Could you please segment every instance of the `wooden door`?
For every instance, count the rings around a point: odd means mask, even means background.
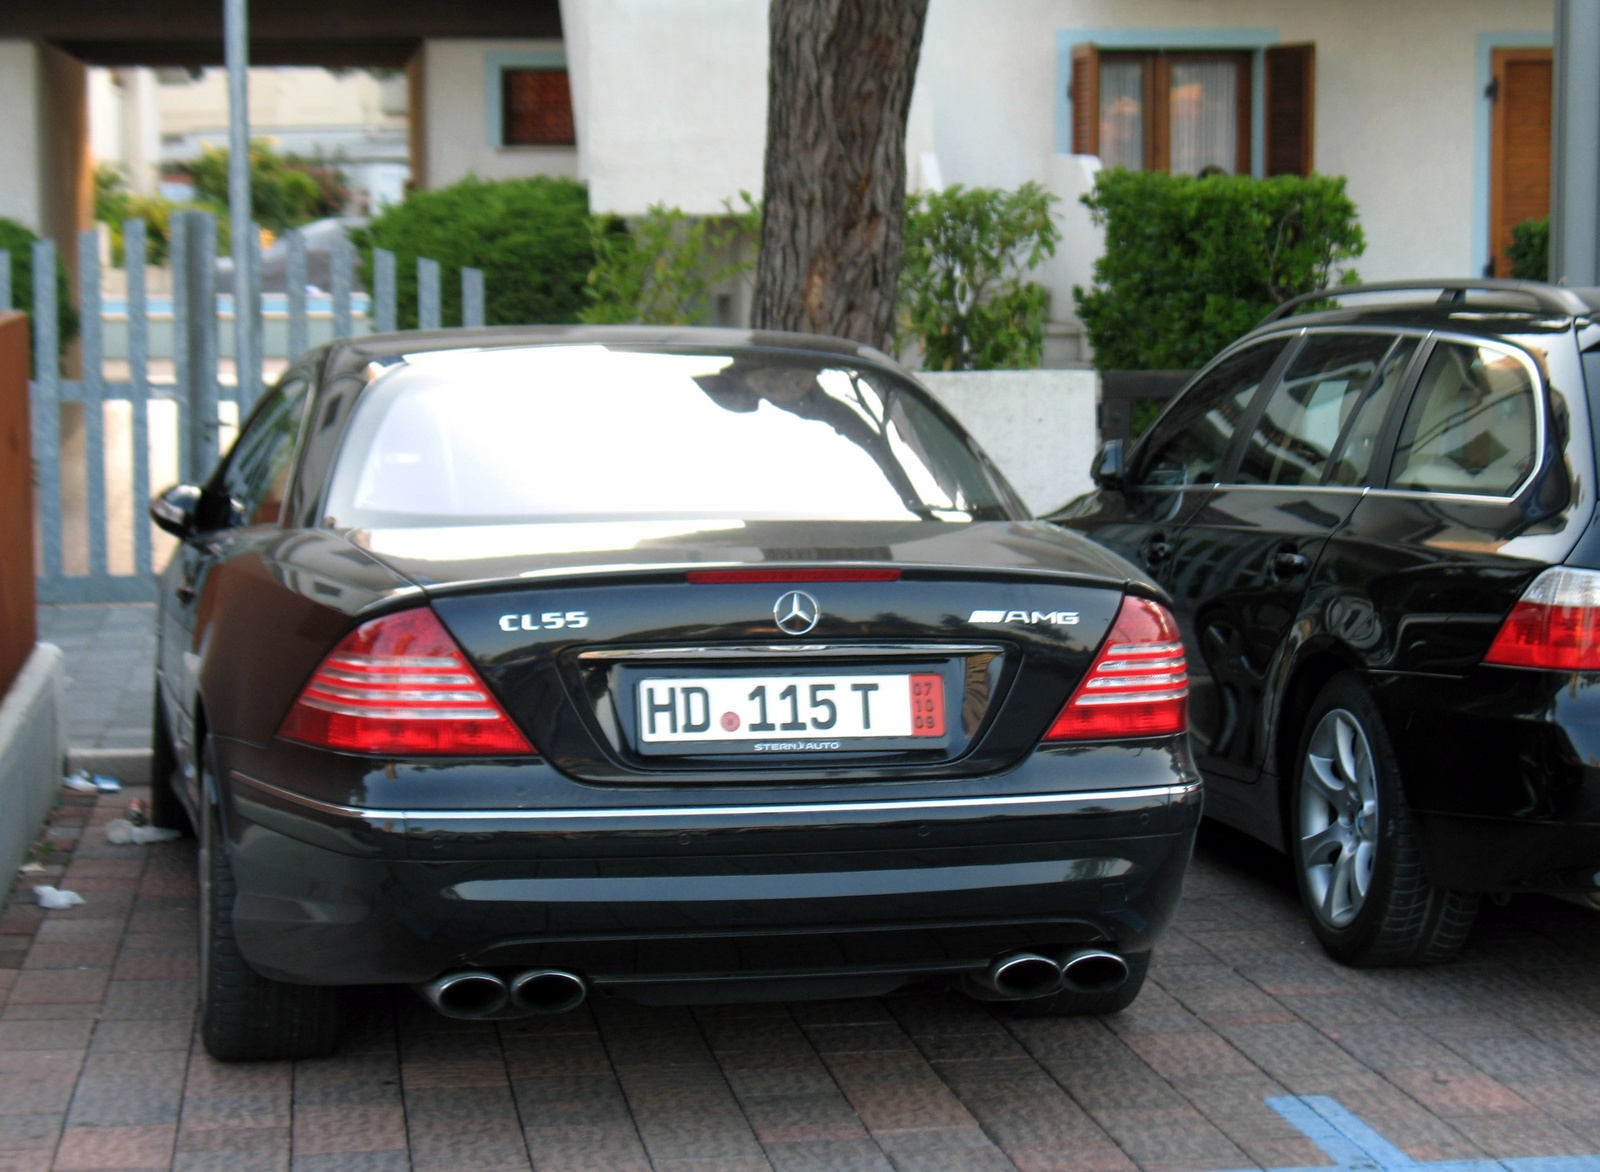
[[[1491,93],[1494,98],[1491,171],[1491,249],[1494,276],[1510,277],[1511,265],[1508,255],[1513,226],[1524,220],[1549,217],[1550,211],[1552,69],[1552,50],[1548,48],[1494,49]]]

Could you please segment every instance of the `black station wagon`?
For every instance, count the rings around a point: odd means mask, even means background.
[[[1289,302],[1199,373],[1125,457],[1120,440],[1106,444],[1094,470],[1099,489],[1052,516],[1140,564],[1171,593],[1189,657],[1193,749],[1206,781],[1206,814],[1288,852],[1315,931],[1331,955],[1354,964],[1419,964],[1449,958],[1468,935],[1481,894],[1521,891],[1593,892],[1600,884],[1600,530],[1596,530],[1596,408],[1600,390],[1600,295],[1510,280],[1356,286]]]

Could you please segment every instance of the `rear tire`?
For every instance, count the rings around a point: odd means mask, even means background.
[[[1398,762],[1375,704],[1353,674],[1335,676],[1318,696],[1307,717],[1299,745],[1298,775],[1291,780],[1288,838],[1297,884],[1314,932],[1329,955],[1345,964],[1362,967],[1411,966],[1439,963],[1454,957],[1470,934],[1480,897],[1442,889],[1431,882],[1423,866],[1416,824],[1408,808]]]
[[[156,684],[152,720],[152,753],[150,771],[150,796],[148,810],[149,824],[159,828],[177,830],[188,836],[195,833],[191,821],[176,791],[177,758],[160,697],[160,680]]]
[[[279,1060],[326,1056],[336,1049],[339,1031],[339,990],[274,981],[255,973],[240,953],[233,930],[232,915],[237,889],[218,812],[209,800],[214,769],[209,741],[204,752],[202,778],[202,830],[199,854],[200,884],[200,961],[201,1035],[208,1054],[221,1061]]]
[[[1111,990],[1095,993],[1081,993],[1066,989],[1043,997],[1015,1000],[987,1002],[994,1008],[1010,1016],[1034,1018],[1104,1015],[1118,1012],[1130,1006],[1138,996],[1146,979],[1152,955],[1148,952],[1124,956],[1129,972],[1123,983]]]

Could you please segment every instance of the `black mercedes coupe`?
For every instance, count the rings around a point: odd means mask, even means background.
[[[881,994],[913,981],[944,980],[1023,1014],[1105,1013],[1132,1002],[1178,899],[1200,807],[1199,778],[1187,751],[1185,656],[1163,594],[1146,575],[1081,536],[1033,520],[966,433],[907,375],[879,352],[829,338],[730,331],[532,328],[402,334],[341,341],[306,354],[260,401],[207,485],[172,487],[151,504],[156,522],[183,540],[162,580],[152,815],[159,824],[193,826],[200,842],[203,1041],[219,1059],[309,1056],[335,1047],[340,987],[409,983],[446,1015],[489,1019],[569,1010],[591,994],[657,1004]]]

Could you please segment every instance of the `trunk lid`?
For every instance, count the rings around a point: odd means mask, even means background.
[[[753,775],[789,782],[970,776],[1006,768],[1032,749],[1084,674],[1127,589],[1156,593],[1128,564],[1074,534],[1040,523],[755,523],[647,534],[627,521],[513,528],[487,558],[480,535],[451,529],[367,535],[361,546],[423,586],[438,614],[536,748],[570,776],[599,783],[749,783]]]

